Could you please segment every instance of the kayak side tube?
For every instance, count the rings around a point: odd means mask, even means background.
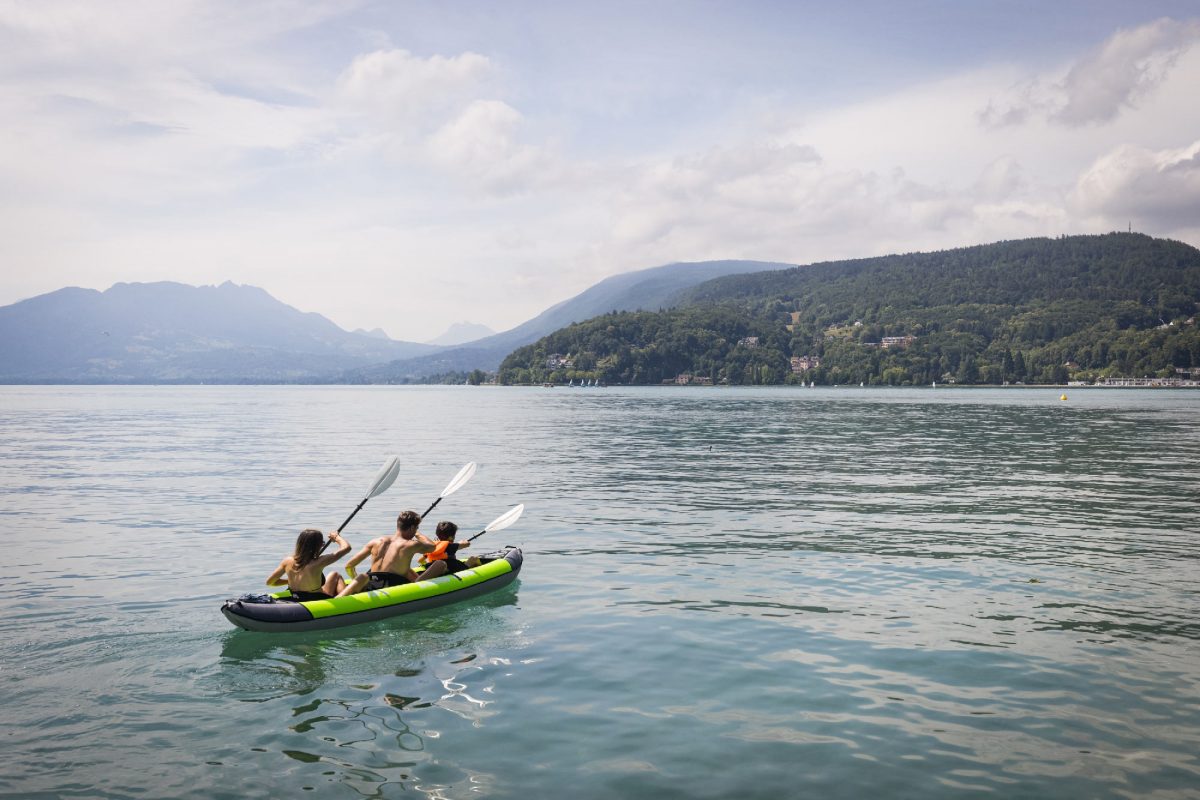
[[[496,558],[478,567],[433,579],[335,598],[305,602],[250,603],[237,600],[226,601],[221,609],[224,616],[237,627],[250,631],[275,632],[324,630],[376,621],[398,615],[434,608],[485,594],[511,584],[516,578],[524,561],[520,548],[510,547]]]

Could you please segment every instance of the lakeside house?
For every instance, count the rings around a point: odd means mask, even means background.
[[[819,356],[809,356],[793,356],[790,360],[790,365],[792,373],[797,374],[820,367],[821,362]]]
[[[1195,387],[1200,386],[1200,381],[1192,379],[1147,377],[1141,378],[1111,378],[1099,378],[1093,385],[1099,387],[1142,387],[1165,388]]]
[[[744,346],[750,348],[757,348],[759,345],[759,336],[750,336],[748,337],[744,337],[738,340],[737,344],[740,346]]]
[[[895,348],[901,349],[910,346],[914,342],[916,337],[912,335],[903,336],[883,337],[881,341],[877,342],[862,342],[862,346],[870,348],[892,349]]]
[[[713,385],[713,378],[704,376],[695,376],[689,373],[680,373],[673,379],[668,378],[662,381],[664,385],[705,385],[709,386]]]
[[[901,348],[905,348],[909,346],[914,342],[916,337],[912,335],[903,336],[883,337],[880,343],[881,349]]]
[[[555,353],[546,357],[546,368],[551,370],[558,369],[569,369],[574,367],[574,363],[570,356]]]

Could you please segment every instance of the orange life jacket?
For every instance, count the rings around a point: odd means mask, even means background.
[[[444,540],[438,542],[434,550],[426,555],[426,559],[430,562],[441,560],[445,560],[447,557],[447,548],[452,542],[448,540]]]

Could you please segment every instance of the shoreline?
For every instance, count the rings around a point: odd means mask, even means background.
[[[78,387],[286,387],[376,387],[450,388],[459,387],[482,388],[548,388],[581,389],[636,388],[671,389],[718,389],[749,388],[810,390],[815,389],[918,389],[947,390],[996,389],[1156,389],[1200,389],[1200,382],[1177,384],[1150,383],[1088,384],[1069,383],[1065,384],[908,384],[904,385],[872,384],[868,385],[836,384],[813,386],[798,384],[648,384],[610,384],[592,387],[537,383],[514,384],[483,383],[478,385],[439,383],[359,383],[273,381],[154,382],[15,382],[0,381],[0,387],[53,387],[57,388]],[[1125,379],[1144,381],[1148,379]]]

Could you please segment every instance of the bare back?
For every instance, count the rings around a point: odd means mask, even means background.
[[[424,541],[422,536],[415,535],[408,540],[398,533],[394,535],[373,540],[369,546],[372,559],[371,572],[387,572],[404,576],[411,580],[416,576],[411,569],[412,558],[421,553],[430,552],[435,546]]]
[[[301,591],[320,591],[324,582],[323,560],[318,560],[311,562],[300,568],[296,568],[294,557],[287,557],[282,565],[288,580],[288,584],[291,589]]]

